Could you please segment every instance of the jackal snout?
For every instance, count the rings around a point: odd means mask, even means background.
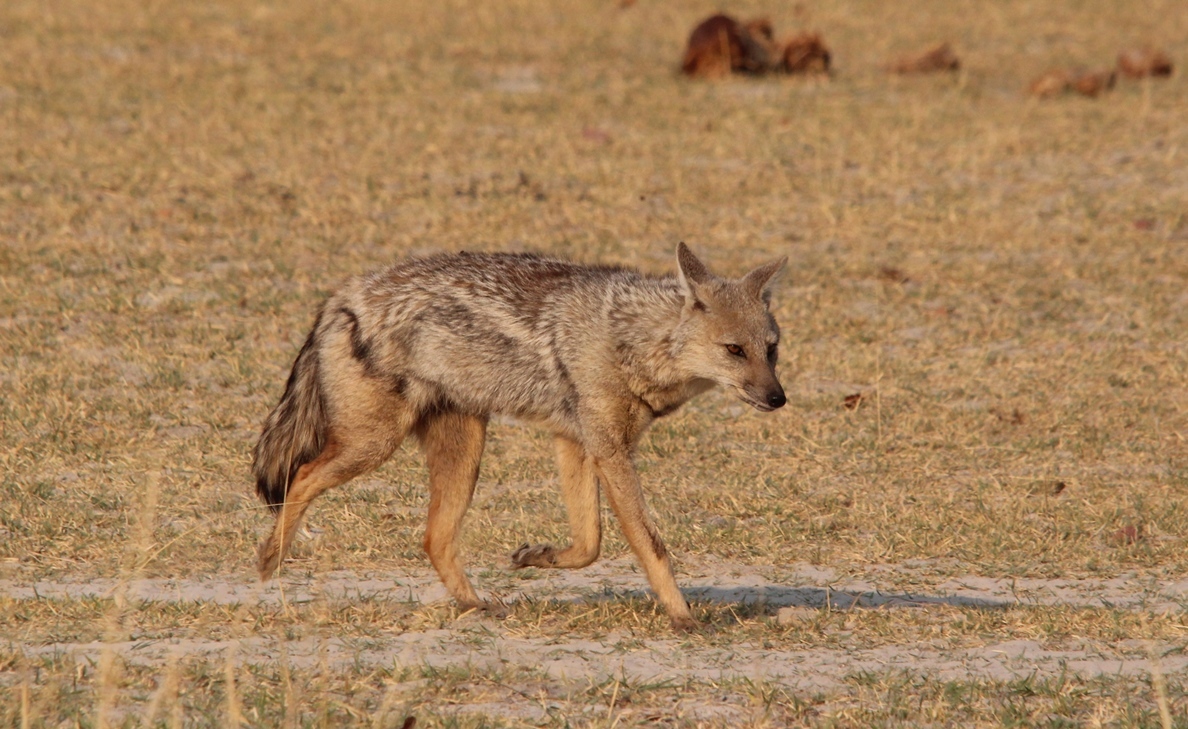
[[[766,412],[780,408],[786,404],[786,396],[781,384],[777,381],[773,381],[772,385],[764,390],[754,394],[754,399],[752,403],[756,408]]]
[[[767,352],[766,362],[756,363],[750,369],[749,376],[742,380],[741,384],[735,386],[743,400],[760,411],[767,412],[777,409],[785,405],[787,400],[784,390],[775,373],[775,346],[771,345]]]

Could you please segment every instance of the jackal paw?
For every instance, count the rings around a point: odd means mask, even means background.
[[[704,633],[710,631],[707,627],[690,616],[671,617],[672,626],[675,632],[683,634]]]
[[[544,544],[532,545],[525,543],[512,553],[510,557],[513,567],[517,569],[528,567],[550,568],[555,566],[557,561],[556,550],[552,545]]]
[[[457,604],[459,611],[459,618],[472,614],[479,614],[498,619],[502,619],[507,618],[510,612],[508,606],[499,601],[481,601],[476,603],[467,602],[465,603],[459,602]]]

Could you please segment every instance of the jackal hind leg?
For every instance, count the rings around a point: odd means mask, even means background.
[[[318,457],[300,467],[288,489],[285,500],[278,513],[273,531],[260,545],[258,553],[258,571],[263,581],[272,576],[288,552],[301,521],[313,500],[323,493],[381,465],[390,457],[412,428],[415,415],[403,400],[377,394],[374,399],[359,400],[370,403],[366,409],[357,407],[332,417],[326,446]]]
[[[431,562],[451,595],[463,610],[489,607],[478,596],[467,577],[458,554],[456,539],[465,514],[471,502],[478,475],[480,462],[485,442],[486,418],[450,412],[428,414],[418,423],[414,432],[420,440],[427,460],[430,484],[430,502],[423,546]]]
[[[624,535],[644,570],[652,590],[677,630],[686,631],[696,629],[698,625],[677,585],[670,558],[657,529],[648,512],[636,471],[628,455],[620,452],[609,457],[596,459],[595,466],[605,488],[609,502],[618,519]]]
[[[582,568],[594,562],[599,556],[601,537],[601,525],[599,485],[592,460],[580,444],[570,439],[558,436],[555,441],[561,480],[561,485],[571,531],[571,544],[563,549],[550,544],[522,545],[511,556],[512,565],[517,568],[531,567],[552,568]]]
[[[261,579],[266,581],[274,573],[291,547],[297,528],[313,500],[321,494],[381,465],[391,454],[396,447],[374,442],[363,444],[349,442],[345,444],[333,435],[322,453],[313,461],[302,466],[290,486],[285,502],[281,505],[273,531],[260,546],[258,554],[258,568]]]

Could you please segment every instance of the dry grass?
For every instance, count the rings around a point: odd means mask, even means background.
[[[819,29],[834,52],[835,78],[688,83],[675,73],[686,31],[711,5],[561,3],[149,3],[10,0],[0,10],[0,582],[13,585],[141,576],[240,581],[251,574],[254,545],[269,520],[252,496],[247,455],[320,299],[343,277],[411,254],[444,249],[534,250],[667,272],[680,239],[720,269],[738,271],[778,253],[792,256],[778,305],[789,408],[764,417],[715,392],[656,425],[639,457],[651,504],[672,551],[687,564],[824,565],[853,577],[910,561],[912,572],[880,572],[879,589],[925,592],[948,577],[1181,579],[1188,570],[1188,216],[1188,85],[1183,79],[1126,81],[1101,98],[1027,99],[1024,85],[1046,68],[1109,63],[1126,46],[1188,47],[1188,16],[1165,3],[916,3],[911,10],[848,0],[772,17],[778,27]],[[135,724],[151,710],[156,723],[222,724],[239,711],[249,724],[393,725],[411,712],[432,723],[716,724],[1157,726],[1161,720],[1148,677],[1010,679],[873,672],[818,690],[753,676],[657,681],[633,675],[584,686],[512,660],[503,669],[279,660],[287,644],[338,640],[354,645],[416,631],[454,631],[484,656],[499,636],[636,641],[671,640],[648,600],[621,591],[600,602],[519,601],[506,622],[470,624],[445,605],[330,599],[299,605],[6,598],[0,603],[2,723]],[[833,612],[782,627],[765,608],[699,602],[717,632],[671,643],[674,651],[864,649],[931,644],[942,653],[1026,638],[1054,648],[1080,639],[1114,647],[1139,638],[1182,652],[1186,629],[1177,614],[1079,606]],[[375,475],[322,499],[310,520],[321,538],[303,548],[292,574],[420,572],[425,470],[408,449]],[[498,569],[516,544],[564,537],[549,440],[532,427],[495,423],[464,545],[480,589],[510,579]],[[115,639],[243,641],[243,651],[140,664],[114,652],[105,669],[42,647]],[[941,38],[952,39],[963,59],[961,72],[940,78],[887,78],[882,60]],[[1184,722],[1184,673],[1166,675],[1173,721]],[[265,640],[274,660],[244,660],[254,638]],[[733,14],[772,15],[778,8],[745,1]],[[148,537],[137,537],[149,497],[157,499]],[[604,555],[627,555],[613,526]]]

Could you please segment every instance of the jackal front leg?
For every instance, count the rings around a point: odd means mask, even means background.
[[[555,439],[561,479],[561,484],[571,530],[571,546],[558,548],[550,544],[522,545],[511,556],[513,567],[520,568],[532,566],[546,568],[582,568],[594,562],[599,555],[601,536],[599,486],[592,460],[578,442],[560,436]]]
[[[594,459],[595,468],[605,487],[609,502],[618,519],[627,540],[645,571],[650,585],[660,603],[664,607],[676,629],[686,631],[695,629],[698,625],[677,585],[666,548],[648,512],[636,472],[629,456],[622,451],[610,457]]]

